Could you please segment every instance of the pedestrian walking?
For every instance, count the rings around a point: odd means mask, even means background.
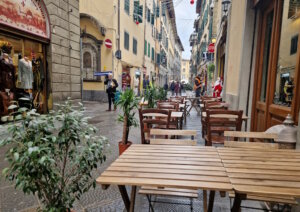
[[[176,96],[179,96],[180,90],[180,83],[177,81],[175,85],[175,92]]]
[[[168,86],[167,81],[164,85],[164,90],[167,91],[168,90]]]
[[[170,87],[172,94],[172,96],[174,96],[175,90],[175,83],[176,82],[172,81]]]
[[[194,90],[196,94],[196,97],[200,97],[202,84],[201,85],[201,80],[200,75],[199,75],[195,77],[194,84]]]
[[[116,90],[118,86],[117,80],[113,79],[112,74],[109,74],[106,78],[104,84],[107,86],[106,89],[107,94],[108,98],[108,102],[109,106],[107,111],[111,111],[111,106],[113,102],[114,105],[114,110],[116,110],[115,97]]]

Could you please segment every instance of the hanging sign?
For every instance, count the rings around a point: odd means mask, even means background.
[[[215,45],[216,44],[212,43],[210,45],[209,43],[208,50],[209,53],[214,53],[215,49]]]
[[[94,76],[106,76],[113,73],[111,72],[113,71],[107,71],[105,72],[94,72]]]
[[[50,39],[50,32],[49,17],[45,6],[42,0],[0,0],[0,24],[4,25],[9,28],[12,28],[26,32],[43,38]]]
[[[112,47],[112,41],[110,39],[106,39],[104,45],[105,43],[105,46],[109,49],[113,48]]]

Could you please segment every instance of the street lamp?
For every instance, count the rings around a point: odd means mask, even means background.
[[[229,5],[231,4],[231,0],[222,0],[223,12],[226,14],[228,10]]]

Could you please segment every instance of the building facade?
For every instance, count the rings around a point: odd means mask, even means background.
[[[78,0],[61,1],[57,2],[48,0],[17,1],[18,0],[0,0],[0,9],[1,13],[0,26],[0,36],[1,58],[2,68],[7,70],[9,75],[5,76],[1,76],[1,116],[7,115],[7,102],[3,99],[17,100],[21,97],[27,97],[34,101],[34,107],[40,112],[46,112],[53,108],[53,104],[64,100],[68,97],[77,100],[81,99],[80,51],[79,3]]]
[[[186,83],[191,83],[192,81],[190,73],[190,60],[184,59],[181,62],[181,79],[182,83],[184,81]]]
[[[230,103],[232,109],[241,109],[249,118],[247,125],[248,130],[257,131],[264,131],[274,125],[281,124],[289,113],[292,116],[294,121],[298,124],[300,91],[299,90],[300,77],[299,66],[300,56],[299,49],[300,13],[299,15],[300,3],[297,1],[281,0],[269,1],[255,1],[251,0],[245,1],[241,1],[233,0],[224,14],[224,8],[221,23],[222,27],[217,40],[216,52],[224,52],[225,57],[223,65],[217,62],[217,70],[224,69],[224,87],[223,98]],[[221,75],[222,71],[217,74]]]

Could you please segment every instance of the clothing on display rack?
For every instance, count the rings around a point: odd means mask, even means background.
[[[13,64],[12,60],[7,54],[3,54],[0,58],[0,89],[1,91],[5,91],[5,89],[8,89],[12,91],[15,89],[15,68]]]
[[[18,81],[21,83],[17,86],[20,88],[25,89],[32,89],[33,81],[32,63],[32,62],[25,57],[25,58],[19,60],[18,69]]]

